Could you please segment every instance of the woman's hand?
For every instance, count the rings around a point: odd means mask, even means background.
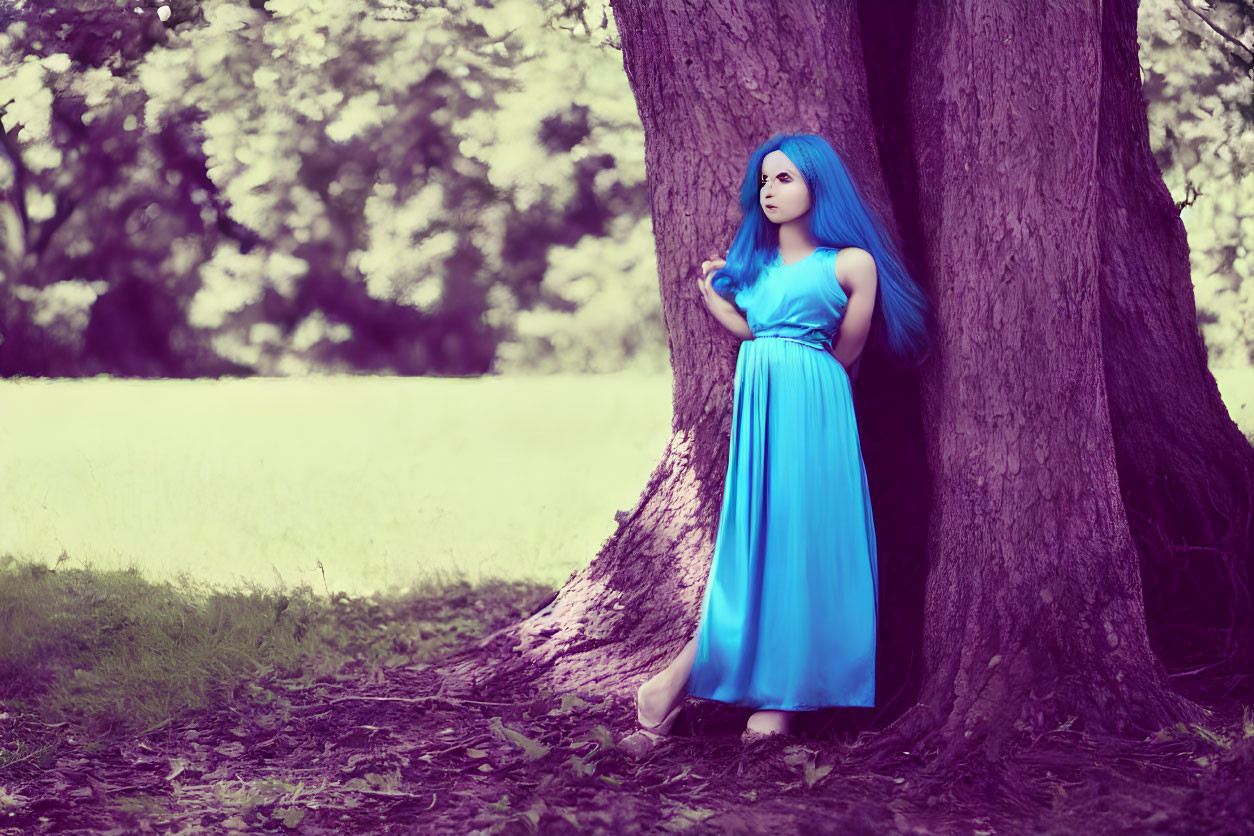
[[[713,313],[716,309],[716,305],[721,302],[725,306],[729,303],[712,288],[711,276],[726,264],[725,260],[713,256],[701,263],[701,275],[698,279],[699,290],[707,307]]]
[[[701,264],[701,275],[698,279],[699,290],[709,311],[727,330],[743,340],[753,339],[754,335],[745,317],[734,304],[717,293],[712,286],[712,275],[726,264],[725,260],[712,256]]]
[[[861,359],[861,354],[850,366],[845,366],[836,353],[834,342],[832,346],[827,352],[840,363],[841,367],[847,374],[851,383],[857,380]]]

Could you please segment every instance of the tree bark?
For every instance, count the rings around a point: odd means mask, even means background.
[[[1206,711],[1172,691],[1149,641],[1138,556],[1119,487],[1132,440],[1154,416],[1129,408],[1150,367],[1126,339],[1147,307],[1174,326],[1155,330],[1157,351],[1191,359],[1170,374],[1194,373],[1204,358],[1180,311],[1191,304],[1175,255],[1124,254],[1111,239],[1154,216],[1119,209],[1142,192],[1117,186],[1121,164],[1136,163],[1145,190],[1144,150],[1121,152],[1102,144],[1122,130],[1126,147],[1144,139],[1144,108],[1125,60],[1135,53],[1135,7],[1088,4],[903,3],[791,3],[765,9],[752,4],[712,7],[614,2],[628,76],[644,123],[662,299],[675,377],[673,437],[639,501],[588,567],[574,574],[543,610],[443,663],[451,686],[498,694],[540,680],[557,689],[631,694],[639,680],[668,662],[693,633],[711,556],[725,476],[735,342],[702,308],[693,284],[699,259],[729,242],[739,215],[735,199],[749,150],[776,131],[810,131],[828,136],[885,219],[903,229],[907,258],[938,307],[937,355],[918,373],[901,372],[870,346],[854,396],[877,522],[882,608],[878,694],[895,721],[884,741],[928,741],[952,756],[980,745],[993,754],[1011,737],[1036,735],[1060,726],[1118,735],[1141,735]],[[1215,536],[1214,516],[1186,524]],[[1225,507],[1240,507],[1244,493],[1229,489]],[[1198,402],[1217,427],[1216,400]]]
[[[1175,720],[1199,716],[1197,708],[1172,692],[1148,642],[1136,552],[1122,507],[1102,364],[1100,288],[1102,233],[1098,162],[1102,59],[1101,14],[1098,3],[1040,5],[972,2],[920,5],[915,20],[910,101],[925,260],[939,306],[941,355],[924,379],[925,430],[936,490],[932,514],[924,658],[926,677],[919,700],[943,717],[942,738],[951,750],[986,739],[992,748],[1015,732],[1037,735],[1069,721],[1075,729],[1121,735],[1149,733]]]
[[[1210,677],[1249,694],[1254,651],[1251,563],[1254,558],[1254,450],[1230,418],[1206,362],[1206,346],[1198,329],[1186,234],[1178,212],[1154,160],[1150,145],[1137,56],[1135,0],[1103,3],[1102,98],[1099,143],[1101,251],[1100,299],[1104,369],[1123,502],[1139,552],[1151,643],[1169,666],[1183,668],[1214,667]],[[1192,685],[1189,675],[1183,674],[1180,685]]]

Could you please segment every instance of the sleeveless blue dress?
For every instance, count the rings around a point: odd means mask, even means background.
[[[784,264],[778,254],[753,285],[736,293],[735,304],[744,311],[755,338],[741,342],[735,370],[729,459],[715,547],[702,604],[696,654],[687,689],[691,696],[759,709],[812,710],[829,706],[874,706],[876,633],[878,620],[878,568],[873,517],[848,374],[830,352],[848,301],[834,274],[835,248],[821,247],[796,263]]]

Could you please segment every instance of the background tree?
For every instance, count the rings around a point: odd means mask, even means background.
[[[241,248],[251,247],[252,237],[229,220],[226,209],[207,186],[203,165],[186,151],[180,135],[190,127],[185,117],[172,118],[149,133],[139,129],[145,96],[135,87],[112,83],[167,34],[154,15],[147,19],[96,3],[82,7],[4,7],[0,52],[6,56],[0,118],[0,330],[0,372],[69,376],[103,371],[136,375],[168,375],[191,367],[203,373],[231,371],[234,365],[211,358],[207,342],[190,329],[181,313],[197,288],[185,272],[167,269],[164,258],[196,264],[223,236],[235,235]],[[166,176],[152,164],[161,159]]]
[[[944,750],[955,757],[977,745],[994,758],[1005,744],[1061,727],[1135,737],[1206,710],[1174,689],[1165,666],[1204,661],[1230,674],[1223,686],[1248,693],[1254,451],[1229,420],[1207,367],[1193,309],[1184,229],[1150,151],[1136,55],[1136,3],[1124,1],[1026,9],[999,3],[811,3],[726,8],[624,1],[613,4],[627,72],[643,119],[663,300],[674,368],[674,436],[637,505],[588,568],[576,573],[544,609],[445,666],[477,689],[513,689],[539,677],[560,687],[622,691],[671,657],[691,635],[709,562],[724,476],[729,393],[736,343],[704,314],[690,287],[701,254],[731,240],[735,193],[749,149],[776,130],[815,130],[833,139],[874,202],[896,226],[940,316],[937,357],[918,374],[898,371],[875,346],[867,350],[855,397],[877,517],[884,612],[880,659],[881,716],[896,720],[882,746]],[[1196,589],[1168,601],[1183,581]]]
[[[634,120],[615,57],[591,50],[536,49],[542,15],[536,4],[515,0],[490,7],[456,2],[398,11],[360,0],[309,3],[212,0],[118,6],[110,0],[78,0],[54,6],[26,3],[10,6],[0,70],[9,99],[0,167],[1,293],[7,293],[0,373],[178,375],[363,370],[404,374],[473,374],[531,367],[605,370],[660,356],[662,333],[648,248],[650,234]]]

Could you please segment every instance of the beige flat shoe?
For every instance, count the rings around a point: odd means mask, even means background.
[[[778,736],[786,733],[780,732],[763,732],[746,728],[746,729],[741,735],[741,740],[743,744],[750,744]]]
[[[640,727],[640,731],[656,739],[668,737],[675,720],[683,706],[682,699],[661,722],[651,725],[645,722],[639,704],[637,714],[637,722]]]
[[[641,755],[654,748],[665,739],[670,737],[670,731],[683,706],[684,701],[682,698],[679,703],[673,707],[663,720],[655,724],[650,724],[645,721],[641,712],[641,708],[637,699],[637,719],[638,729],[621,740],[619,745],[626,750],[636,755]]]

